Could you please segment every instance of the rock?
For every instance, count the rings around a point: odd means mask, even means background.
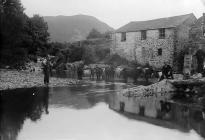
[[[193,75],[190,77],[194,79],[201,78],[202,78],[202,74],[201,73],[197,73]]]
[[[140,86],[136,87],[123,90],[118,93],[124,95],[122,96],[133,97],[144,98],[152,96],[157,97],[163,96],[167,96],[169,98],[171,96],[171,92],[176,90],[174,86],[168,81],[170,80],[166,80],[166,79],[164,80],[148,86]]]
[[[184,78],[185,77],[181,74],[173,74],[174,79],[179,80],[183,80]]]
[[[11,67],[9,66],[5,66],[6,69],[9,69]]]

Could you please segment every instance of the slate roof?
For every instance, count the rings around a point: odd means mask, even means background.
[[[154,20],[141,21],[137,21],[131,22],[123,26],[116,30],[116,32],[130,32],[144,30],[152,29],[167,28],[176,27],[181,24],[189,18],[191,17],[195,17],[193,13],[184,15],[169,17],[165,18],[153,19]]]

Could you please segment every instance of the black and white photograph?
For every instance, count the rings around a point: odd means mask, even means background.
[[[0,130],[0,140],[205,140],[205,0],[0,0]]]

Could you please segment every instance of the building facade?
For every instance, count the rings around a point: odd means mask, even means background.
[[[189,40],[189,31],[191,27],[196,21],[196,17],[192,14],[177,16],[175,17],[163,18],[152,20],[147,21],[131,22],[124,26],[118,29],[113,35],[113,43],[111,51],[114,55],[116,53],[130,61],[135,61],[142,65],[148,64],[156,68],[161,68],[164,64],[166,62],[173,66],[175,62],[175,57],[183,48],[184,43]]]
[[[193,59],[191,60],[193,60],[192,64],[191,71],[193,71],[201,73],[203,70],[204,65],[205,67],[205,13],[203,13],[202,17],[199,18],[191,28],[190,32],[189,33],[190,38],[189,47],[188,49],[190,50],[187,55],[190,55]]]

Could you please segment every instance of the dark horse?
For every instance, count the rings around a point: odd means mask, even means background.
[[[96,67],[95,70],[96,76],[98,81],[99,80],[102,78],[103,73],[103,69],[99,67]]]
[[[105,68],[105,79],[108,80],[114,79],[115,71],[114,67],[113,66],[109,66]]]
[[[154,70],[150,67],[143,67],[145,68],[141,67],[134,67],[136,68],[130,67],[126,67],[124,68],[123,69],[121,75],[122,75],[125,82],[127,82],[128,77],[129,78],[133,79],[133,82],[136,83],[138,82],[138,78],[144,78],[147,83],[149,82],[149,80],[152,76],[154,72]]]

